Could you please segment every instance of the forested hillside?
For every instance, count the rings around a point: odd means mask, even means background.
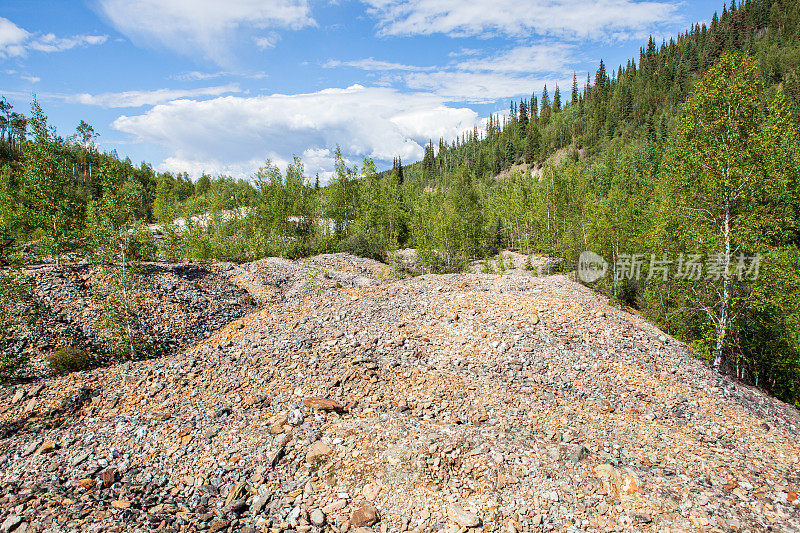
[[[35,100],[27,117],[4,103],[0,120],[0,233],[15,239],[3,252],[6,262],[45,256],[57,260],[78,257],[109,261],[147,260],[156,257],[246,261],[272,255],[296,257],[340,249],[385,260],[397,248],[416,247],[420,271],[459,271],[469,259],[491,256],[499,248],[559,257],[568,271],[576,267],[580,253],[589,249],[607,260],[612,272],[592,285],[619,302],[634,308],[692,346],[697,357],[800,406],[800,143],[800,11],[792,0],[754,0],[728,6],[707,25],[696,25],[670,42],[650,42],[624,66],[601,65],[587,80],[575,78],[571,88],[545,87],[540,96],[511,103],[508,115],[491,117],[485,129],[465,132],[459,139],[431,142],[422,161],[378,174],[370,159],[353,168],[337,153],[335,176],[325,188],[306,174],[298,158],[283,172],[269,162],[250,180],[204,176],[194,183],[188,176],[156,172],[145,163],[138,167],[114,153],[98,153],[92,127],[82,122],[68,138],[58,136]],[[149,224],[157,224],[163,244],[157,249]]]

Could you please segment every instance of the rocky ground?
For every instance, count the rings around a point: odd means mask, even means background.
[[[343,254],[326,254],[298,261],[270,258],[242,265],[230,263],[145,263],[138,266],[129,285],[131,291],[129,299],[136,314],[133,336],[147,345],[139,357],[153,357],[174,354],[264,304],[323,294],[326,290],[375,284],[391,276],[390,268],[380,263]],[[120,270],[118,266],[100,266],[79,262],[56,268],[53,264],[36,265],[23,269],[20,283],[25,297],[16,298],[12,304],[18,306],[12,341],[2,348],[8,353],[24,354],[29,363],[14,376],[17,382],[53,375],[46,358],[58,348],[72,347],[87,351],[96,359],[95,364],[106,364],[114,361],[113,331],[106,320],[110,312],[109,293],[121,296]]]
[[[636,531],[800,531],[800,446],[797,441],[800,417],[796,410],[753,389],[730,382],[689,357],[686,348],[636,316],[608,306],[602,298],[565,277],[473,274],[431,275],[394,281],[383,280],[381,265],[338,254],[311,261],[322,268],[304,284],[302,271],[315,265],[270,260],[259,266],[220,266],[266,302],[263,308],[236,320],[183,351],[158,359],[101,368],[0,390],[0,531],[295,531],[299,532]]]
[[[469,265],[468,271],[475,274],[505,274],[515,276],[540,276],[548,274],[555,270],[560,265],[561,261],[546,256],[538,255],[526,255],[508,250],[502,250],[498,254],[491,258],[471,261]]]
[[[3,348],[8,352],[24,355],[30,362],[17,374],[16,379],[28,380],[52,374],[46,362],[48,356],[56,349],[70,347],[85,350],[101,363],[113,360],[113,331],[106,320],[110,312],[110,298],[121,296],[120,269],[116,266],[98,266],[81,262],[58,267],[51,265],[39,265],[25,268],[19,281],[23,294],[12,302],[18,309],[11,344]],[[171,354],[209,335],[223,326],[255,309],[255,301],[245,290],[230,282],[230,265],[208,265],[197,263],[146,263],[139,266],[126,288],[130,289],[129,303],[137,317],[133,322],[133,336],[149,346],[142,352],[149,356]]]

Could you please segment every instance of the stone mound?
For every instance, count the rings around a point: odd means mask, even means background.
[[[800,416],[796,410],[753,389],[727,381],[688,355],[686,347],[636,316],[611,307],[590,290],[561,276],[430,275],[390,282],[333,287],[320,294],[294,289],[292,264],[268,260],[274,271],[289,270],[281,299],[234,322],[184,352],[160,359],[114,366],[0,390],[0,506],[5,514],[3,531],[134,531],[399,532],[450,531],[732,531],[799,531]],[[356,268],[352,275],[374,278]]]

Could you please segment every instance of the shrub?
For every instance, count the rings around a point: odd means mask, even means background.
[[[84,350],[72,347],[68,347],[54,351],[48,358],[48,362],[51,369],[58,373],[69,373],[84,370],[90,365],[91,359],[88,353]]]
[[[0,353],[0,383],[6,378],[11,375],[26,364],[27,358],[21,355]]]
[[[372,259],[379,261],[386,261],[385,253],[386,247],[379,238],[370,238],[360,233],[350,236],[343,244],[341,250],[360,257]]]

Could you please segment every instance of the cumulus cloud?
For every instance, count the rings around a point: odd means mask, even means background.
[[[179,52],[191,55],[198,53],[219,64],[230,63],[229,50],[232,39],[242,32],[258,32],[277,29],[298,29],[316,24],[311,16],[307,0],[227,0],[223,2],[218,0],[141,0],[134,2],[127,0],[98,0],[101,10],[118,30],[136,42],[149,44],[156,43]],[[268,37],[259,37],[266,40],[255,42],[259,46],[275,40]]]
[[[238,84],[229,84],[222,86],[193,89],[162,89],[146,91],[130,91],[111,93],[104,93],[93,95],[87,93],[62,97],[65,101],[108,108],[115,108],[136,107],[157,105],[181,98],[189,98],[201,96],[218,96],[223,94],[241,92]]]
[[[7,19],[0,17],[0,57],[13,57],[20,56],[25,54],[25,43],[30,37],[30,33],[23,29]]]
[[[266,159],[254,158],[247,161],[236,162],[223,159],[210,157],[202,159],[189,159],[173,156],[165,159],[158,167],[159,171],[177,173],[186,172],[195,179],[204,174],[215,176],[224,175],[236,177],[250,177],[257,169],[265,164]],[[287,162],[280,160],[274,161],[281,169],[286,167]]]
[[[50,33],[38,36],[23,29],[7,19],[0,17],[0,58],[25,56],[28,50],[32,50],[49,53],[65,51],[77,47],[104,44],[107,40],[107,35],[79,35],[63,38]]]
[[[467,108],[449,107],[441,97],[431,94],[404,94],[393,89],[354,85],[343,89],[327,89],[309,94],[254,96],[250,97],[228,96],[201,101],[184,99],[159,105],[140,115],[119,117],[113,124],[114,129],[134,135],[138,140],[161,146],[170,155],[163,165],[165,169],[186,169],[222,172],[240,176],[250,174],[268,158],[283,165],[295,154],[305,156],[308,174],[319,172],[324,179],[332,167],[332,155],[329,150],[339,143],[345,156],[356,161],[366,156],[385,163],[397,155],[408,161],[422,158],[428,137],[452,139],[478,122],[477,112]]]
[[[394,35],[444,34],[455,37],[474,36],[522,36],[534,34],[574,38],[623,38],[655,25],[678,21],[679,2],[669,1],[601,0],[494,0],[490,3],[483,0],[364,0],[370,13],[378,19],[379,35]]]

